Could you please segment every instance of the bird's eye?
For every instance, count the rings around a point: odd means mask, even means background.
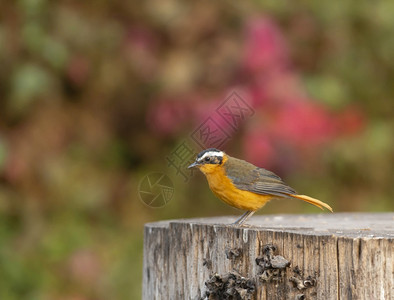
[[[206,157],[205,160],[205,161],[209,162],[207,161],[210,161],[210,157]]]

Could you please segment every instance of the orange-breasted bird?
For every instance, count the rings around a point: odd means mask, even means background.
[[[243,160],[231,157],[224,152],[214,148],[210,148],[200,152],[197,156],[196,160],[188,168],[196,167],[206,176],[210,188],[215,195],[220,199],[231,206],[246,211],[234,224],[241,225],[259,209],[263,207],[270,200],[276,198],[294,198],[302,200],[321,208],[325,207],[332,212],[332,208],[327,204],[321,201],[308,196],[298,194],[295,190],[284,183],[281,178],[272,172],[254,165]]]

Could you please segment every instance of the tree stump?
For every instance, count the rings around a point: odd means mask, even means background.
[[[145,229],[143,278],[143,300],[160,299],[328,299],[394,299],[394,213],[328,213],[316,215],[281,215],[255,216],[248,220],[249,227],[235,227],[228,225],[235,221],[235,217],[220,217],[201,219],[172,220],[146,224]]]

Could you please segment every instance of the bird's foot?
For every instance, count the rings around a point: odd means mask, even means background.
[[[240,228],[250,228],[253,226],[248,224],[242,223],[240,224],[236,222],[232,223],[225,225],[229,227]]]

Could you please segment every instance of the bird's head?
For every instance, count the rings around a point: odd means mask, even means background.
[[[226,154],[224,152],[214,148],[210,148],[200,152],[197,156],[196,161],[187,167],[190,168],[196,167],[200,169],[204,174],[214,172],[219,166],[220,168],[227,158]]]

